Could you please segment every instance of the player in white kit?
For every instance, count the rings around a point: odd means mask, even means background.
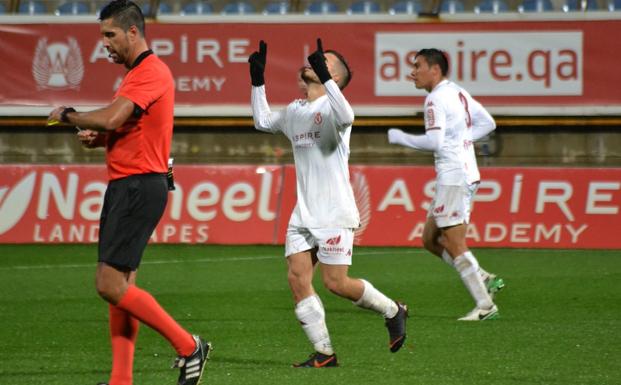
[[[499,314],[492,297],[496,292],[504,287],[504,280],[483,270],[466,244],[466,231],[470,218],[472,199],[476,192],[480,180],[480,176],[475,156],[473,142],[485,136],[495,129],[495,121],[482,105],[472,98],[468,92],[446,78],[448,70],[448,61],[442,52],[436,49],[423,49],[417,53],[413,69],[409,77],[415,84],[417,89],[424,89],[429,92],[424,105],[425,135],[409,135],[398,129],[389,129],[388,134],[388,142],[434,153],[437,178],[435,196],[429,208],[428,215],[423,234],[423,243],[425,248],[442,259],[458,271],[464,284],[476,302],[476,308],[458,320],[475,321],[498,318]]]
[[[337,359],[333,349],[326,324],[324,308],[312,285],[314,267],[318,262],[324,286],[338,296],[349,299],[359,306],[383,314],[389,334],[389,347],[392,352],[398,351],[405,341],[406,331],[407,307],[390,299],[365,280],[350,278],[347,273],[352,261],[354,231],[360,221],[350,180],[348,165],[349,143],[354,115],[351,107],[341,91],[349,83],[351,73],[345,60],[339,53],[329,50],[324,53],[318,38],[318,49],[307,58],[311,66],[302,70],[301,75],[307,87],[300,87],[307,99],[295,100],[282,111],[272,112],[267,101],[264,80],[267,46],[262,40],[259,49],[249,57],[252,86],[251,100],[255,129],[271,133],[283,133],[292,143],[297,183],[297,202],[290,219],[286,236],[285,254],[288,264],[288,280],[295,302],[295,314],[315,350],[308,360],[293,366],[317,368],[337,366]]]

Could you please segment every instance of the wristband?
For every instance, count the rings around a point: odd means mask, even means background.
[[[76,112],[76,110],[72,107],[66,107],[68,108],[64,108],[64,109],[60,114],[60,120],[65,123],[69,123],[69,121],[67,117],[67,114],[71,112]]]

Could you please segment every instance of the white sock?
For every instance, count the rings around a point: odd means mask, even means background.
[[[454,267],[454,263],[453,259],[446,249],[444,249],[441,256],[442,260],[446,263],[452,267]]]
[[[305,333],[317,352],[329,355],[334,354],[325,319],[325,312],[320,299],[317,295],[312,295],[302,300],[296,305],[295,310],[296,317],[300,322]]]
[[[485,281],[490,275],[490,273],[483,269],[478,263],[478,262],[474,256],[471,252],[472,251],[466,251],[464,254],[474,259],[477,263],[478,268],[478,272],[481,277],[482,281],[486,282]]]
[[[461,279],[475,301],[478,308],[487,309],[492,307],[493,303],[481,278],[478,272],[479,266],[477,260],[469,251],[457,257],[454,261],[455,269],[459,272]]]
[[[373,287],[373,285],[364,279],[360,279],[364,285],[364,290],[362,296],[353,304],[366,309],[372,310],[381,314],[386,318],[392,318],[398,313],[398,308],[395,302]]]

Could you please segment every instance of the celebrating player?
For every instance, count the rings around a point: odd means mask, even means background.
[[[467,91],[447,79],[448,63],[443,53],[436,49],[423,49],[417,53],[410,78],[418,89],[424,89],[429,93],[425,101],[425,135],[409,135],[398,129],[389,129],[388,134],[389,142],[424,151],[434,151],[435,167],[437,175],[434,199],[428,210],[428,215],[423,234],[423,242],[425,248],[442,259],[458,271],[464,284],[476,302],[476,308],[458,320],[473,321],[493,319],[498,317],[498,307],[493,303],[492,295],[504,286],[503,280],[483,270],[474,256],[467,246],[465,236],[470,217],[472,200],[477,190],[480,178],[475,156],[473,142],[485,136],[495,129],[495,121],[480,103],[473,99]]]
[[[99,295],[109,303],[109,319],[113,359],[109,385],[131,385],[135,342],[140,321],[157,331],[171,343],[178,355],[174,365],[180,369],[178,385],[199,385],[211,344],[187,332],[166,312],[150,294],[136,286],[136,274],[146,245],[165,209],[168,197],[167,164],[172,139],[174,98],[174,82],[169,68],[148,49],[144,34],[144,18],[139,6],[128,0],[113,0],[101,10],[99,18],[103,44],[114,62],[125,66],[128,70],[110,105],[100,109],[88,112],[77,112],[71,107],[58,107],[49,114],[48,122],[63,122],[81,127],[78,137],[86,147],[105,146],[109,179],[100,220],[98,264],[96,274],[96,285]]]
[[[292,143],[297,179],[297,203],[289,221],[286,237],[285,254],[288,264],[288,280],[295,303],[295,314],[315,350],[308,360],[293,366],[317,368],[337,366],[337,359],[333,349],[326,324],[324,308],[312,285],[314,267],[318,262],[324,286],[335,294],[353,301],[356,305],[383,314],[389,334],[389,347],[392,352],[399,351],[406,338],[407,307],[388,298],[365,280],[350,278],[347,272],[351,264],[354,233],[360,222],[348,171],[349,143],[354,115],[351,107],[342,92],[351,79],[351,73],[344,57],[334,50],[323,51],[319,38],[318,47],[308,58],[311,67],[304,68],[301,75],[306,85],[306,100],[294,100],[284,111],[272,112],[267,102],[264,78],[267,52],[267,45],[261,40],[259,51],[255,51],[249,58],[252,89],[252,106],[255,129],[272,133],[282,132]]]

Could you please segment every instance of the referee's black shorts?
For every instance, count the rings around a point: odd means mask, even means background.
[[[109,182],[105,195],[100,221],[99,238],[99,254],[98,261],[103,262],[121,271],[132,271],[137,269],[140,263],[143,252],[166,207],[168,196],[168,191],[166,174],[153,173],[134,175]]]

